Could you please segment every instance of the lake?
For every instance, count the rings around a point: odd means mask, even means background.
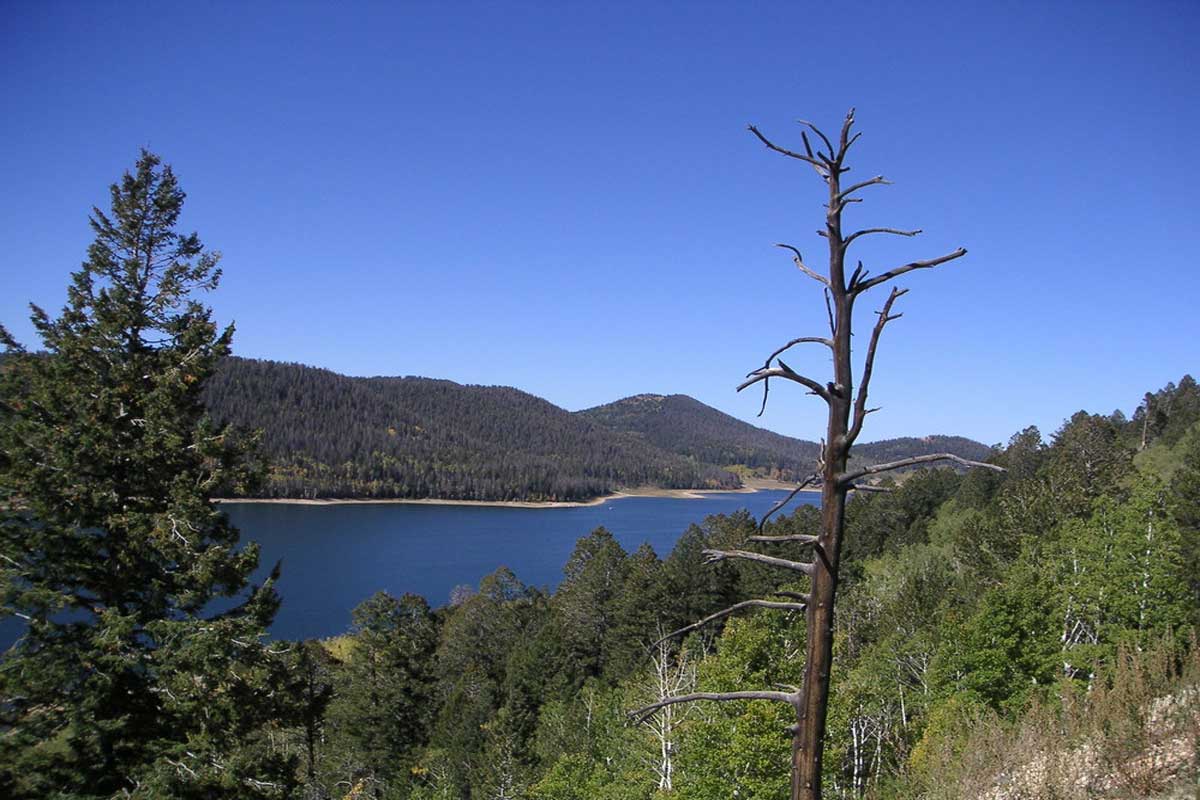
[[[262,575],[280,558],[283,564],[278,587],[283,603],[270,633],[281,638],[328,637],[349,629],[351,608],[381,589],[398,596],[406,591],[422,595],[435,607],[447,604],[451,590],[462,584],[477,586],[481,578],[504,565],[526,584],[553,589],[561,579],[563,567],[578,540],[600,525],[610,530],[629,553],[646,541],[664,558],[688,525],[714,514],[729,514],[746,507],[757,519],[787,492],[762,491],[753,493],[715,493],[696,499],[630,497],[586,507],[538,509],[447,505],[387,504],[322,505],[227,503],[223,507],[246,538],[260,542]],[[802,493],[795,502],[819,504],[819,494]]]
[[[627,497],[594,506],[566,508],[517,508],[474,506],[402,504],[337,504],[325,505],[230,503],[222,505],[242,533],[242,541],[253,540],[261,544],[260,580],[278,560],[283,560],[278,588],[283,602],[270,633],[279,639],[322,638],[348,631],[351,609],[374,592],[384,590],[398,596],[406,592],[423,595],[434,608],[446,604],[453,589],[461,585],[477,586],[481,578],[506,565],[526,584],[554,589],[577,540],[601,525],[609,529],[630,554],[646,541],[664,558],[688,526],[714,514],[729,514],[744,508],[758,518],[788,493],[779,489],[749,493],[713,493],[698,499]],[[0,650],[8,648],[24,628],[19,618],[0,620]],[[793,503],[819,504],[819,493],[801,493]]]

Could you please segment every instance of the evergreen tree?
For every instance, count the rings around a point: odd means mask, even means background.
[[[367,786],[375,798],[399,796],[401,778],[414,754],[428,739],[435,685],[434,658],[439,632],[427,602],[419,596],[406,593],[400,600],[380,591],[359,605],[353,612],[355,640],[337,695],[329,710],[344,779]]]
[[[1185,442],[1182,464],[1174,476],[1171,486],[1174,498],[1173,515],[1180,531],[1181,541],[1181,554],[1184,572],[1188,577],[1191,596],[1193,624],[1200,621],[1200,435],[1193,434],[1190,441]]]
[[[263,726],[285,714],[272,688],[284,666],[262,637],[278,606],[269,581],[221,614],[208,613],[212,600],[240,596],[259,561],[256,545],[238,549],[238,532],[210,500],[214,492],[251,478],[244,443],[205,420],[199,392],[229,347],[233,328],[218,332],[210,312],[192,293],[217,287],[219,255],[204,250],[198,237],[174,230],[185,198],[170,167],[143,150],[134,170],[111,188],[112,212],[92,211],[94,241],[68,289],[68,302],[57,319],[34,305],[32,319],[46,353],[28,353],[1,327],[0,335],[8,351],[0,377],[0,599],[3,612],[26,620],[25,633],[0,664],[0,792],[15,797],[275,797],[288,793],[294,767],[267,747]]]
[[[656,631],[664,628],[664,617],[667,600],[666,586],[662,577],[662,565],[652,547],[644,542],[627,560],[627,574],[623,589],[615,601],[612,626],[607,630],[604,645],[606,668],[606,677],[614,681],[624,678],[648,664],[647,645],[654,639]]]
[[[606,671],[608,655],[605,645],[610,630],[616,621],[617,604],[623,592],[629,565],[626,553],[608,529],[599,526],[586,537],[580,539],[564,568],[564,579],[555,596],[555,607],[562,621],[570,672],[578,685],[590,677],[598,677]]]

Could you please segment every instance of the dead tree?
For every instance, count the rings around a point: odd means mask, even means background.
[[[880,175],[842,187],[847,153],[861,134],[853,133],[854,109],[844,119],[836,144],[812,123],[800,122],[820,140],[815,150],[806,131],[801,131],[802,153],[777,146],[752,125],[749,129],[769,150],[811,166],[829,189],[825,225],[818,233],[828,240],[828,271],[823,274],[806,263],[798,248],[788,244],[776,245],[789,252],[797,269],[823,286],[830,336],[803,336],[789,341],[769,355],[762,367],[750,372],[738,391],[762,383],[764,411],[772,378],[799,384],[828,405],[828,424],[816,470],[765,515],[753,543],[763,545],[790,542],[812,546],[813,560],[800,562],[742,549],[705,551],[708,564],[728,559],[748,560],[806,576],[810,581],[809,593],[780,593],[791,601],[747,600],[673,633],[679,636],[748,607],[805,611],[807,634],[806,657],[802,686],[776,690],[697,693],[667,696],[630,714],[642,721],[666,706],[700,700],[726,701],[769,700],[791,704],[797,719],[789,729],[792,736],[791,797],[795,800],[820,800],[822,760],[832,659],[833,615],[848,493],[873,488],[862,481],[883,473],[926,463],[949,461],[964,466],[1000,470],[998,466],[967,460],[949,453],[923,455],[849,470],[848,457],[868,415],[878,409],[866,406],[877,348],[886,325],[902,316],[892,307],[907,290],[893,287],[879,310],[864,355],[856,392],[851,354],[852,319],[855,302],[872,288],[883,286],[912,271],[933,268],[965,256],[963,247],[935,258],[907,263],[871,277],[860,260],[849,273],[846,268],[847,253],[853,242],[865,236],[886,234],[911,237],[922,231],[878,227],[843,233],[842,214],[850,204],[862,202],[858,194],[869,187],[891,183]],[[821,530],[817,536],[762,536],[762,524],[808,486],[819,486],[821,493]],[[826,347],[832,355],[833,379],[822,381],[797,373],[779,357],[801,343]]]

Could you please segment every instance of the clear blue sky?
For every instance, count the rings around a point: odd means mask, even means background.
[[[880,349],[867,439],[946,432],[997,442],[1030,423],[1050,434],[1073,410],[1132,410],[1143,392],[1198,369],[1200,125],[1200,6],[1191,1],[1043,3],[358,3],[2,3],[0,29],[0,319],[29,344],[26,301],[57,309],[90,238],[85,215],[145,145],[173,164],[189,197],[184,224],[224,254],[225,282],[211,300],[221,320],[236,320],[240,355],[305,362],[352,374],[412,374],[519,387],[573,410],[642,392],[683,393],[752,421],[759,397],[734,394],[735,383],[780,342],[824,329],[821,295],[771,244],[787,240],[819,260],[822,187],[811,169],[766,152],[744,128],[753,122],[782,143],[798,142],[797,117],[835,129],[848,106],[857,106],[861,138],[850,176],[888,175],[897,185],[872,191],[848,222],[926,229],[924,237],[873,241],[860,252],[873,272],[965,245],[968,258],[903,280],[912,290]],[[780,386],[760,425],[814,439],[823,430],[820,401]],[[817,374],[826,367],[816,352],[788,362]],[[873,318],[861,307],[860,343]]]

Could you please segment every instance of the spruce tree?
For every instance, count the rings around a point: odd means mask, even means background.
[[[329,709],[331,736],[336,752],[335,781],[362,786],[364,799],[402,796],[414,753],[428,741],[436,679],[434,658],[438,640],[437,624],[425,599],[410,593],[398,599],[381,591],[359,604],[353,611],[354,644]]]
[[[95,236],[82,267],[73,274],[65,307],[56,319],[34,305],[31,317],[45,352],[28,353],[1,327],[7,352],[0,373],[0,612],[25,619],[25,631],[0,664],[0,794],[15,797],[280,797],[290,793],[295,768],[268,748],[264,728],[285,713],[285,697],[273,690],[284,667],[279,650],[263,640],[279,602],[270,582],[252,589],[247,584],[259,561],[256,545],[238,546],[238,532],[210,499],[254,477],[245,441],[207,420],[199,394],[230,346],[232,327],[220,330],[195,294],[217,287],[219,254],[204,249],[197,235],[175,231],[185,196],[170,167],[143,150],[134,170],[111,187],[111,212],[94,209],[90,219]],[[214,600],[228,610],[213,613]]]

